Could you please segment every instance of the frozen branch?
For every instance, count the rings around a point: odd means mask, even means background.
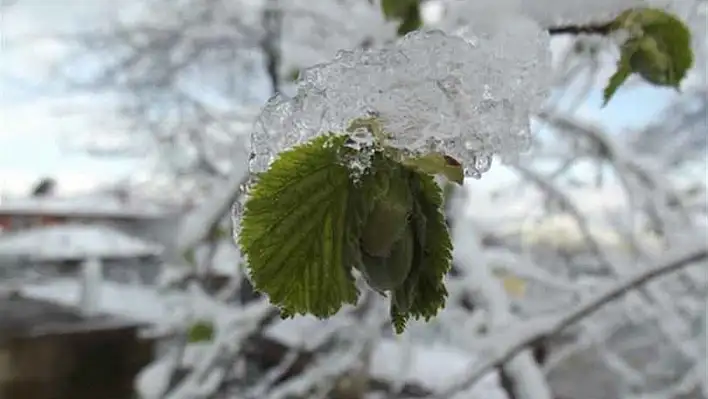
[[[628,278],[602,293],[596,295],[563,316],[534,320],[508,329],[510,333],[508,338],[499,337],[497,346],[502,349],[499,353],[493,354],[483,363],[473,368],[463,380],[441,394],[432,397],[441,399],[446,398],[473,385],[487,374],[508,361],[533,343],[556,335],[569,326],[582,320],[609,303],[661,276],[677,271],[692,264],[706,260],[708,256],[708,248],[702,245],[698,247],[680,254],[672,254],[666,257],[651,267]]]
[[[187,215],[183,220],[179,229],[177,244],[178,253],[183,253],[194,246],[205,238],[218,222],[222,220],[228,213],[232,205],[241,192],[241,187],[245,182],[248,176],[248,166],[244,156],[243,161],[235,165],[235,168],[221,190],[212,198]]]
[[[510,310],[509,300],[505,292],[497,281],[492,276],[489,269],[489,264],[479,242],[479,236],[474,229],[472,221],[467,219],[459,206],[452,206],[451,211],[458,214],[452,230],[455,262],[460,264],[466,275],[463,278],[462,285],[473,291],[488,312],[489,316],[488,324],[489,334],[494,337],[514,324],[515,319]],[[523,350],[496,366],[500,368],[503,385],[509,396],[519,399],[551,399],[551,392],[540,368],[529,350]]]

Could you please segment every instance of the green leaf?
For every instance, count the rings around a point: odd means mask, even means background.
[[[612,23],[612,30],[622,30],[628,33],[629,37],[621,47],[621,55],[616,73],[611,77],[610,81],[604,91],[604,104],[607,104],[618,88],[632,73],[637,73],[649,82],[659,86],[673,87],[678,90],[682,81],[693,64],[693,53],[691,47],[691,33],[687,26],[678,18],[660,9],[644,8],[638,8],[626,11],[618,16]]]
[[[456,183],[462,185],[464,181],[464,170],[459,162],[453,158],[443,154],[437,153],[431,153],[429,154],[404,160],[404,164],[412,167],[422,172],[433,175],[444,175],[448,180]]]
[[[285,80],[289,82],[295,82],[299,77],[300,73],[300,69],[295,67],[292,67],[287,73],[285,77]]]
[[[369,255],[366,251],[362,251],[362,262],[358,267],[364,276],[368,284],[375,290],[379,292],[390,290],[394,290],[401,286],[410,273],[413,264],[415,247],[415,242],[414,233],[410,227],[404,228],[400,238],[392,245],[390,254],[383,256],[375,256]],[[407,226],[406,222],[403,226]]]
[[[442,190],[430,175],[417,172],[413,174],[412,187],[416,199],[415,212],[412,221],[418,246],[414,256],[414,263],[410,274],[401,287],[394,292],[391,307],[391,317],[397,334],[403,332],[409,318],[428,320],[436,315],[444,306],[448,293],[444,283],[444,277],[452,267],[452,244],[443,212],[443,203]]]
[[[183,257],[185,261],[189,264],[193,266],[196,266],[196,257],[194,249],[189,249],[183,253]]]
[[[210,238],[215,241],[221,240],[232,236],[231,231],[227,229],[222,226],[216,226],[211,230],[210,234]]]
[[[213,323],[206,321],[200,321],[191,325],[188,330],[187,334],[188,342],[193,343],[204,342],[213,340],[214,334],[215,333]]]
[[[319,317],[327,317],[337,312],[343,304],[355,304],[359,295],[351,274],[351,267],[358,259],[358,241],[363,217],[369,210],[369,205],[361,199],[367,195],[366,187],[360,189],[352,184],[349,171],[342,161],[346,136],[326,135],[282,153],[254,186],[244,207],[239,244],[248,261],[251,280],[255,288],[267,294],[273,304],[279,306],[284,317],[309,313]]]
[[[408,33],[416,30],[423,26],[423,22],[421,16],[420,9],[418,3],[417,3],[409,8],[407,13],[400,24],[397,30],[397,34],[400,36],[403,36]]]
[[[395,162],[384,158],[380,152],[377,156],[382,158],[376,167],[377,173],[382,175],[378,178],[382,180],[381,186],[383,190],[376,199],[372,199],[373,205],[371,212],[367,215],[361,238],[361,247],[367,254],[378,257],[384,257],[389,255],[393,246],[402,236],[406,228],[413,206],[413,199],[409,184],[407,171]]]
[[[614,95],[618,89],[624,82],[632,73],[631,67],[629,63],[629,57],[623,53],[618,63],[616,72],[611,76],[609,81],[603,92],[603,106],[605,106]]]
[[[419,0],[381,0],[381,8],[383,13],[387,20],[403,19],[407,17],[410,9],[418,6]]]
[[[397,35],[402,36],[421,27],[422,23],[419,0],[381,0],[381,8],[384,15],[387,20],[399,20],[401,21],[397,30]]]
[[[374,143],[370,166],[363,173],[353,174],[348,168],[350,157],[360,156],[356,150],[347,146],[350,136],[329,134],[282,153],[254,185],[244,207],[239,244],[248,261],[249,274],[256,289],[267,294],[273,304],[280,307],[282,317],[289,317],[298,314],[310,314],[323,318],[333,315],[345,304],[356,304],[358,292],[353,282],[352,267],[360,270],[371,287],[381,293],[389,292],[391,296],[391,315],[396,331],[402,333],[409,317],[430,319],[444,306],[447,293],[442,279],[451,266],[451,243],[442,212],[442,190],[435,182],[433,176],[418,167],[403,165],[399,151]]]
[[[414,249],[413,233],[409,227],[409,223],[413,210],[413,194],[410,187],[410,171],[395,161],[385,156],[383,150],[375,155],[379,160],[375,169],[385,183],[378,186],[386,190],[380,192],[378,198],[374,200],[373,208],[366,218],[360,241],[362,258],[357,267],[362,273],[371,287],[380,292],[397,288],[407,277],[411,268]]]

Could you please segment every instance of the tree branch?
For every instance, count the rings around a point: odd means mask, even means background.
[[[602,24],[574,25],[554,26],[546,28],[550,35],[571,34],[571,35],[588,34],[607,35],[611,30],[611,23],[606,23]]]
[[[280,47],[283,15],[277,0],[270,0],[269,5],[264,12],[262,19],[264,28],[266,32],[261,42],[261,48],[266,60],[266,71],[269,77],[271,84],[271,90],[273,95],[280,91],[280,75],[281,52]]]
[[[215,194],[213,198],[207,201],[184,217],[178,230],[178,235],[176,245],[176,252],[180,255],[196,245],[207,236],[209,232],[228,212],[233,203],[240,194],[240,187],[246,180],[248,176],[248,165],[246,160],[237,164],[232,172],[228,181],[223,183],[223,187],[219,193]]]
[[[609,303],[621,297],[631,291],[657,278],[679,270],[696,262],[708,259],[708,249],[703,245],[682,253],[669,255],[655,265],[626,279],[607,290],[594,296],[562,316],[533,320],[518,326],[509,326],[509,334],[506,338],[502,337],[492,345],[500,349],[489,356],[485,362],[472,369],[470,373],[459,382],[440,394],[429,396],[438,399],[449,398],[456,393],[469,388],[491,371],[507,362],[528,346],[556,335],[569,326],[582,320]]]

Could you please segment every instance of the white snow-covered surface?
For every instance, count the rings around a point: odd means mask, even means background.
[[[462,374],[475,360],[474,354],[445,345],[433,345],[407,344],[403,339],[393,338],[384,338],[377,342],[371,361],[373,377],[395,381],[401,378],[408,382],[418,384],[432,391],[437,391],[449,385],[451,378]],[[332,322],[311,317],[299,317],[292,319],[282,320],[275,323],[266,331],[269,336],[291,347],[308,348],[318,344],[332,327]],[[498,378],[496,374],[490,374],[472,388],[462,392],[453,399],[506,399],[498,387]],[[409,360],[404,363],[403,359]]]
[[[443,346],[417,346],[410,348],[412,361],[405,364],[406,370],[401,370],[404,351],[408,350],[402,344],[391,339],[381,340],[374,352],[372,362],[372,374],[377,377],[391,381],[399,380],[403,371],[406,381],[416,383],[436,392],[450,385],[450,379],[464,372],[474,358],[471,354]],[[472,388],[459,393],[455,398],[460,399],[506,399],[505,394],[498,388],[498,378],[496,374],[490,374]]]
[[[530,20],[515,16],[511,22],[515,27],[513,36],[506,30],[467,32],[464,38],[437,30],[418,30],[381,48],[340,51],[331,62],[316,65],[302,71],[297,82],[298,90],[294,98],[279,94],[271,98],[264,108],[251,139],[252,160],[250,166],[252,172],[264,172],[277,153],[327,132],[344,132],[353,120],[375,114],[385,130],[394,133],[387,144],[411,151],[442,151],[463,163],[471,176],[478,177],[491,168],[491,154],[514,156],[529,146],[529,112],[542,102],[547,91],[543,84],[550,58],[548,34]],[[352,167],[368,166],[368,157],[352,159]],[[359,143],[365,145],[372,139],[365,134]],[[499,68],[489,66],[489,59],[497,60]]]
[[[96,295],[98,302],[94,308],[96,312],[101,313],[127,317],[138,321],[150,323],[158,323],[169,317],[171,313],[165,299],[156,291],[146,287],[134,286],[103,281]],[[69,306],[79,306],[81,294],[81,282],[77,279],[54,279],[49,281],[28,283],[21,286],[21,293],[26,296],[49,301]]]
[[[449,377],[459,375],[475,359],[472,355],[461,350],[443,346],[415,346],[411,348],[410,360],[403,369],[402,359],[409,346],[397,339],[383,339],[377,345],[372,363],[372,372],[375,377],[393,381],[404,376],[406,381],[419,384],[431,390],[440,389],[449,383]],[[126,285],[103,281],[100,288],[96,310],[101,313],[116,315],[151,324],[171,323],[177,317],[175,300],[188,300],[192,303],[197,302],[194,297],[187,294],[164,295],[149,287]],[[278,321],[266,331],[269,336],[293,347],[307,348],[316,345],[326,332],[328,322],[309,317],[298,318]],[[49,281],[23,284],[20,292],[26,296],[71,306],[79,304],[81,288],[77,279],[57,279]],[[471,390],[461,393],[459,398],[500,399],[505,398],[497,387],[497,376],[491,374]],[[147,391],[152,390],[161,391],[163,387],[152,386],[163,379],[154,377],[153,373],[164,374],[167,363],[158,361],[154,367],[147,368],[136,383]],[[222,322],[232,318],[238,310],[223,305],[219,307],[212,304],[204,308],[204,317],[214,317]],[[184,356],[185,364],[196,364],[210,350],[211,344],[190,344]]]
[[[107,281],[102,281],[95,295],[96,303],[93,308],[95,313],[118,316],[144,323],[149,327],[145,332],[152,336],[162,336],[184,329],[195,321],[203,321],[212,322],[217,330],[227,328],[240,318],[239,310],[222,302],[217,301],[194,287],[185,292],[168,291],[163,293],[154,287],[124,284]],[[79,307],[83,290],[79,279],[69,278],[56,278],[50,280],[16,283],[11,286],[25,296],[69,306]]]
[[[371,373],[373,377],[388,381],[403,381],[416,384],[435,392],[443,389],[451,383],[450,378],[461,375],[476,360],[472,353],[441,345],[424,346],[419,344],[409,345],[402,340],[391,338],[384,338],[378,342],[373,352]],[[327,322],[308,317],[277,321],[267,331],[267,335],[294,348],[307,348],[322,335],[322,330],[327,330]],[[172,365],[172,357],[168,355],[145,370],[138,378],[136,383],[142,393],[159,392],[164,388],[159,377]],[[462,392],[450,399],[507,399],[498,386],[498,376],[492,373],[470,389]],[[210,344],[197,343],[188,345],[183,354],[182,360],[185,365],[197,366],[212,349]]]
[[[200,319],[214,320],[216,324],[227,323],[233,318],[234,310],[227,305],[213,300],[203,293],[185,292],[160,292],[153,287],[123,284],[107,281],[103,281],[96,295],[98,302],[95,306],[95,311],[99,313],[116,315],[153,325],[173,325],[184,321],[190,315],[198,315]],[[69,306],[79,306],[82,289],[80,280],[71,278],[58,278],[44,281],[24,283],[20,287],[21,293],[29,297],[46,300]]]
[[[68,224],[28,229],[13,233],[7,233],[0,236],[0,257],[25,259],[29,261],[48,261],[66,259],[104,258],[126,258],[155,255],[159,255],[163,250],[162,246],[144,241],[107,226],[95,225]]]
[[[174,369],[175,361],[172,357],[167,357],[153,362],[142,370],[135,379],[135,388],[142,399],[157,399],[162,398],[164,394],[169,388],[169,382]]]
[[[154,206],[148,203],[122,202],[116,198],[104,195],[84,195],[82,196],[39,198],[3,198],[0,202],[0,214],[22,215],[26,214],[37,215],[56,215],[131,218],[152,218],[165,216],[166,212],[163,208]]]

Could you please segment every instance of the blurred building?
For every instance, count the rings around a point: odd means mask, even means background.
[[[74,274],[79,264],[85,259],[94,257],[101,259],[106,279],[123,282],[155,282],[163,256],[173,245],[181,213],[177,207],[155,204],[147,200],[136,200],[126,190],[112,189],[81,196],[59,197],[52,195],[51,182],[41,182],[30,196],[21,198],[5,198],[0,201],[0,276],[7,278],[18,276],[18,272],[31,266],[35,271],[51,274]]]
[[[33,227],[7,233],[0,236],[0,280],[21,279],[35,276],[39,277],[78,276],[83,262],[89,259],[99,260],[102,265],[102,274],[109,280],[126,283],[154,283],[161,269],[163,246],[125,233],[109,225],[68,223],[54,225]]]
[[[110,225],[130,234],[157,241],[163,240],[161,227],[177,218],[178,212],[174,209],[167,209],[144,202],[135,202],[117,195],[109,195],[104,194],[70,197],[32,197],[3,199],[0,203],[0,232],[11,232],[36,227],[70,223]]]
[[[77,308],[25,297],[18,293],[0,294],[0,399],[128,399],[134,397],[133,381],[140,370],[151,361],[153,341],[139,337],[138,331],[142,324],[126,318],[101,314],[84,315]]]

